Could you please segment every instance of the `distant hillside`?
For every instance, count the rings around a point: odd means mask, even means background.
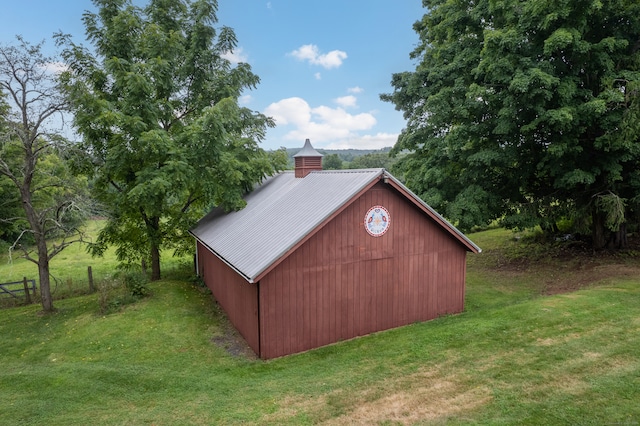
[[[372,149],[338,149],[334,150],[330,149],[318,149],[316,150],[325,156],[332,154],[337,154],[343,162],[351,162],[354,158],[368,154],[373,153],[385,153],[390,151],[393,147],[386,147],[378,150]],[[290,159],[293,165],[293,155],[300,151],[301,148],[287,148],[286,151]]]

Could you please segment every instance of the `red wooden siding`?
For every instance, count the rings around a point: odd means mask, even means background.
[[[317,157],[297,157],[294,159],[295,165],[295,169],[294,173],[296,178],[303,178],[309,174],[312,171],[322,170],[322,157],[321,156]]]
[[[258,318],[258,290],[257,286],[248,282],[211,252],[198,241],[197,250],[199,273],[217,301],[222,307],[236,328],[255,352],[260,353]]]
[[[387,185],[379,183],[361,196],[290,255],[259,282],[260,326],[261,343],[259,355],[266,359],[298,352],[377,331],[435,318],[440,315],[463,311],[466,249],[410,202]],[[365,231],[363,223],[365,213],[374,205],[383,205],[390,212],[391,226],[382,237],[372,237]]]

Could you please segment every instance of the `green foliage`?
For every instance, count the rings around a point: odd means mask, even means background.
[[[76,165],[91,175],[95,194],[108,210],[109,221],[92,250],[98,255],[109,245],[116,245],[118,258],[125,263],[151,262],[153,280],[160,277],[160,250],[165,249],[184,250],[188,230],[213,204],[235,210],[243,207],[242,195],[251,189],[255,183],[285,166],[282,153],[267,153],[257,145],[265,136],[266,127],[275,125],[270,118],[238,105],[238,99],[243,90],[254,88],[260,81],[247,64],[232,65],[222,54],[235,50],[237,42],[234,32],[228,27],[217,28],[216,0],[178,1],[152,1],[142,9],[125,0],[96,0],[97,13],[86,13],[83,19],[92,50],[75,44],[68,35],[57,34],[58,42],[66,48],[62,54],[71,69],[62,76],[63,85],[74,112],[74,123],[83,138],[87,157]]]
[[[104,315],[120,311],[122,308],[150,295],[150,290],[148,286],[149,280],[145,274],[128,271],[126,272],[117,274],[113,277],[102,281],[98,284],[98,291],[97,295],[98,299],[99,313]]]
[[[123,275],[122,279],[126,288],[131,296],[135,298],[140,298],[148,296],[150,293],[148,286],[149,281],[146,274],[140,273],[128,272]]]
[[[12,243],[20,236],[21,230],[25,229],[27,225],[24,216],[24,212],[20,204],[19,194],[15,186],[6,176],[0,175],[0,240],[8,243]],[[28,243],[33,243],[32,237]]]
[[[373,153],[368,153],[357,157],[352,160],[349,164],[349,168],[357,169],[374,168],[384,168],[390,171],[395,162],[395,158],[390,157],[388,152],[375,152]]]
[[[558,219],[575,217],[583,224],[597,206],[591,199],[597,194],[611,192],[623,200],[635,200],[640,190],[638,175],[640,160],[639,90],[640,82],[640,3],[626,0],[581,2],[503,1],[452,2],[441,0],[424,1],[428,12],[413,26],[421,40],[411,56],[418,62],[415,71],[393,74],[393,93],[380,95],[404,113],[408,123],[392,153],[408,152],[407,158],[397,163],[405,181],[411,189],[456,223],[482,225],[504,218],[506,226],[554,228]],[[636,217],[640,205],[636,201],[625,204],[622,217]],[[620,217],[609,225],[622,224]],[[599,226],[599,222],[591,222],[590,228]]]
[[[323,169],[328,170],[339,170],[343,168],[343,162],[339,155],[335,153],[329,154],[324,156],[322,160]]]
[[[344,163],[350,163],[356,158],[366,154],[387,152],[391,151],[391,147],[387,147],[379,150],[369,149],[324,149],[320,148],[316,151],[324,155],[323,162],[330,156],[334,154]],[[293,166],[293,155],[297,154],[300,150],[300,147],[296,148],[289,148],[287,149],[283,148],[286,152],[289,158],[289,163],[292,168]]]
[[[614,231],[620,228],[620,227],[626,220],[625,216],[626,202],[614,193],[607,193],[605,194],[597,194],[595,197],[595,204],[597,211],[602,212],[605,216],[605,226],[610,230]]]

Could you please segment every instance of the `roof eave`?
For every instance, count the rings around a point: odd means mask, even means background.
[[[237,274],[244,278],[247,282],[252,284],[256,282],[254,279],[248,276],[230,262],[228,261],[218,253],[209,246],[190,230],[188,232],[210,252],[213,254],[224,263],[229,267],[234,270]]]

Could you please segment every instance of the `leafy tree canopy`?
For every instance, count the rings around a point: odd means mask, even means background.
[[[335,153],[331,154],[326,154],[322,160],[323,169],[328,170],[339,170],[343,168],[343,162],[339,155]]]
[[[85,12],[83,19],[88,39],[94,45],[92,50],[76,44],[67,35],[57,34],[58,41],[65,47],[63,55],[70,68],[64,75],[66,92],[75,114],[75,122],[89,156],[83,167],[93,176],[95,192],[110,212],[108,224],[101,233],[95,252],[99,253],[109,244],[116,244],[118,258],[124,262],[151,261],[153,279],[160,279],[160,248],[177,248],[187,235],[187,230],[211,205],[221,205],[228,209],[243,208],[242,195],[264,177],[287,163],[282,152],[267,153],[258,146],[272,120],[237,104],[243,90],[253,88],[260,82],[247,63],[234,66],[223,55],[235,49],[237,42],[233,29],[223,26],[217,29],[217,0],[151,0],[145,8],[136,7],[128,0],[94,0],[98,13]]]
[[[368,153],[361,156],[355,157],[349,164],[349,168],[359,169],[370,168],[384,168],[390,171],[396,159],[391,157],[388,152],[374,152],[372,153]]]
[[[624,245],[624,227],[638,213],[640,182],[639,104],[640,74],[640,3],[634,0],[599,1],[501,0],[458,1],[424,0],[428,12],[413,26],[421,40],[411,57],[417,60],[416,71],[393,74],[393,93],[380,95],[404,113],[407,123],[393,151],[407,150],[411,153],[400,161],[407,184],[430,204],[464,228],[500,219],[509,227],[528,227],[539,225],[552,230],[560,217],[572,218],[574,223],[592,231],[594,246]]]

